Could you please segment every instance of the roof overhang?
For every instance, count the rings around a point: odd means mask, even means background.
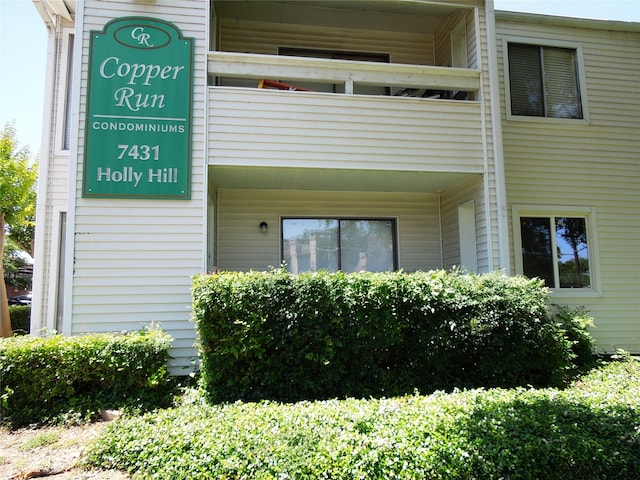
[[[539,24],[566,27],[595,29],[602,30],[640,32],[640,23],[636,22],[630,22],[606,20],[601,20],[547,15],[506,11],[495,11],[496,21],[500,21],[518,23]]]
[[[70,22],[74,21],[76,10],[76,0],[32,0],[34,4],[45,24],[50,25],[55,25],[54,17],[58,16]]]

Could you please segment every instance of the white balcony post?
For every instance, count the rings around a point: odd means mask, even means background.
[[[354,91],[354,83],[352,78],[350,77],[346,79],[345,84],[345,94],[349,95],[353,95]]]

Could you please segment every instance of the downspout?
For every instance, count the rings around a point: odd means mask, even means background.
[[[482,45],[480,19],[479,7],[474,8],[475,32],[475,40],[478,47],[478,64],[482,70],[478,94],[478,99],[480,103],[481,115],[482,148],[483,170],[482,180],[483,184],[484,224],[487,239],[485,248],[486,266],[482,268],[478,267],[478,272],[489,271],[495,270],[494,259],[494,248],[492,242],[492,225],[491,202],[489,171],[488,147],[487,134],[487,116],[486,101],[484,89],[486,81],[486,75],[484,74],[483,53],[480,47]]]
[[[211,2],[207,2],[206,9],[206,16],[205,37],[208,42],[203,55],[203,59],[205,72],[203,81],[204,91],[205,112],[204,145],[202,163],[203,192],[202,207],[203,222],[202,237],[202,272],[208,272],[209,268],[209,264],[214,262],[214,252],[208,251],[212,241],[210,234],[211,230],[209,209],[210,203],[209,177],[208,154],[208,144],[209,120],[210,116],[209,109],[210,102],[209,93],[209,88],[207,80],[208,76],[208,57],[207,53],[210,47],[211,31]],[[211,261],[208,260],[211,253]]]
[[[497,217],[498,241],[500,267],[508,274],[512,274],[509,236],[505,169],[502,130],[500,100],[499,77],[497,55],[497,38],[493,0],[486,0],[485,8],[487,39],[489,80],[493,146]]]
[[[442,217],[442,195],[443,191],[439,189],[435,191],[438,201],[438,223],[439,227],[440,261],[440,268],[443,269],[444,267],[444,255],[443,248],[444,242],[443,238]]]

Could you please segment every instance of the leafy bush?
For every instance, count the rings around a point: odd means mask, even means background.
[[[98,416],[101,408],[114,408],[137,405],[152,397],[162,395],[168,384],[167,364],[171,338],[156,328],[146,331],[123,334],[96,334],[74,337],[53,336],[48,338],[24,336],[0,340],[0,420],[13,426],[54,421],[64,419],[69,420]]]
[[[14,335],[22,335],[30,333],[30,322],[31,306],[25,305],[16,305],[14,306],[10,306],[9,308],[11,323],[11,327],[13,331]]]
[[[595,342],[588,329],[594,325],[594,320],[583,307],[579,307],[572,310],[565,306],[555,305],[556,312],[554,317],[564,331],[564,335],[570,343],[574,363],[577,371],[588,369],[594,366],[596,361],[595,353]]]
[[[227,272],[194,278],[194,316],[198,331],[203,385],[214,401],[271,399],[286,401],[352,396],[389,396],[457,387],[536,385],[559,385],[574,367],[573,343],[565,334],[566,330],[550,314],[547,307],[547,291],[540,280],[506,276],[499,272],[479,275],[440,271],[409,273],[312,273],[292,275],[281,269],[270,272]]]
[[[491,478],[563,480],[592,480],[610,478],[629,480],[640,479],[640,361],[608,363],[565,390],[504,389],[459,391],[449,394],[438,392],[429,396],[411,395],[388,399],[353,399],[279,404],[271,402],[210,405],[195,396],[182,406],[139,417],[123,418],[113,423],[89,449],[84,459],[86,466],[126,470],[138,478],[172,479],[181,478],[281,479],[480,479]]]

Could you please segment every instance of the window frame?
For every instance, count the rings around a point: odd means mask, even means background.
[[[287,220],[333,220],[338,222],[338,243],[337,247],[339,252],[338,258],[340,263],[342,245],[340,241],[340,221],[388,221],[392,222],[391,239],[393,250],[393,271],[399,270],[399,252],[398,229],[398,217],[386,217],[336,216],[327,215],[313,216],[295,215],[293,216],[280,216],[280,230],[279,234],[280,250],[280,262],[283,266],[285,261],[284,248],[285,239],[284,236],[284,222]],[[302,272],[307,272],[307,270],[302,270]],[[344,271],[340,269],[336,271]]]
[[[502,38],[503,62],[505,113],[506,119],[511,121],[556,122],[564,123],[569,122],[573,124],[590,124],[586,79],[584,64],[583,47],[580,43],[546,39],[541,39],[526,37],[506,36]],[[577,85],[579,92],[582,114],[582,118],[572,118],[541,116],[517,115],[512,114],[511,103],[511,88],[509,62],[509,44],[520,44],[541,47],[568,49],[575,50],[575,56],[577,79]]]
[[[58,68],[57,79],[59,86],[56,100],[57,106],[55,132],[55,149],[58,154],[69,154],[73,140],[74,128],[72,120],[73,110],[73,97],[74,63],[76,59],[75,29],[66,27],[63,30],[61,50],[63,53],[60,64]]]
[[[515,273],[523,276],[522,239],[520,225],[520,218],[525,217],[536,217],[549,219],[556,217],[584,218],[587,238],[589,267],[591,286],[582,288],[548,288],[553,298],[594,297],[601,296],[601,288],[599,258],[599,252],[596,232],[597,228],[595,207],[557,206],[514,205],[512,210],[513,246]],[[553,264],[554,274],[557,278],[557,254],[553,252]]]

